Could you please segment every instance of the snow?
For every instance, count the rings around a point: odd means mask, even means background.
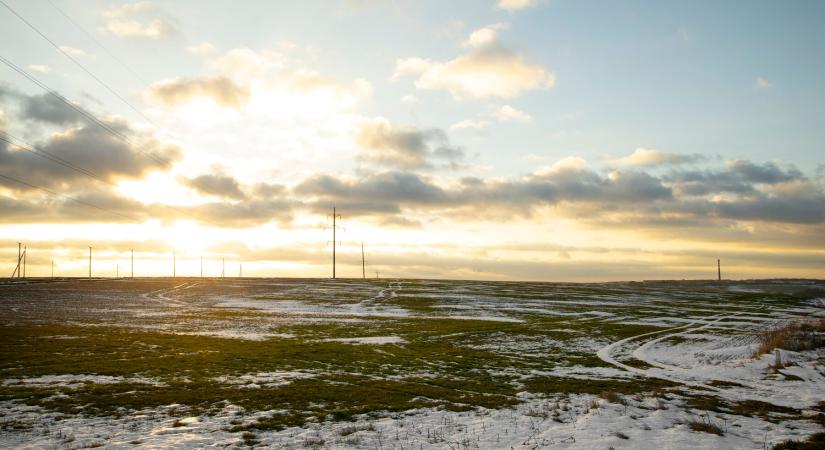
[[[368,344],[372,345],[395,344],[402,344],[406,342],[404,339],[398,336],[374,336],[370,337],[362,337],[340,338],[333,338],[323,339],[323,341],[330,342],[338,342],[352,344]]]
[[[789,439],[800,439],[822,428],[813,422],[770,422],[757,418],[695,410],[686,412],[683,399],[626,398],[627,405],[609,403],[594,396],[582,394],[555,398],[536,398],[524,394],[524,403],[513,409],[479,409],[463,412],[455,412],[434,408],[415,409],[400,413],[381,413],[362,416],[354,422],[322,421],[276,431],[252,431],[260,447],[299,449],[315,444],[331,449],[420,448],[466,448],[489,449],[559,447],[567,449],[625,448],[658,450],[708,448],[725,449],[758,448]],[[131,416],[105,418],[66,416],[11,402],[0,402],[0,413],[33,427],[25,433],[4,434],[0,439],[3,446],[24,449],[54,448],[78,448],[100,445],[117,448],[138,445],[148,448],[219,448],[242,445],[242,434],[226,431],[240,418],[248,424],[254,419],[283,413],[283,411],[264,411],[245,416],[243,408],[227,404],[219,414],[198,417],[180,416],[175,405],[155,410],[142,410]],[[726,431],[723,436],[690,430],[687,423],[692,420],[709,420]]]

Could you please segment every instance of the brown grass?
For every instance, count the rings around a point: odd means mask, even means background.
[[[699,431],[714,434],[721,436],[724,434],[722,429],[718,426],[710,421],[699,420],[695,420],[688,422],[688,424],[692,431]]]
[[[794,351],[808,350],[825,347],[825,318],[816,318],[790,322],[783,325],[771,328],[765,331],[759,335],[759,345],[753,356],[757,357],[770,352],[777,348]]]

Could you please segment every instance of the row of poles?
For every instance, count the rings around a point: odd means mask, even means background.
[[[19,279],[26,277],[26,267],[27,247],[18,241],[18,254],[17,263],[11,277]],[[332,245],[332,279],[337,278],[336,269],[336,248],[338,244],[337,237],[337,220],[342,217],[337,212],[335,207],[333,207],[332,220],[333,218],[332,231],[333,236]],[[366,279],[366,270],[364,244],[362,240],[361,245],[361,254],[362,278]],[[88,278],[92,278],[92,253],[93,247],[89,245],[88,264]],[[129,277],[134,278],[134,250],[130,249],[131,272]],[[176,253],[172,252],[172,277],[176,278]],[[221,277],[225,277],[225,258],[222,258],[222,262]],[[200,260],[200,276],[203,277],[203,258],[201,255]],[[243,263],[239,262],[239,277],[243,277]],[[54,278],[54,260],[51,260],[51,277]],[[119,268],[119,263],[116,266],[116,277],[120,279]],[[376,279],[380,276],[376,270]]]
[[[11,277],[12,279],[17,278],[17,279],[26,278],[26,266],[27,246],[18,242],[18,254],[17,263]],[[92,253],[93,247],[89,245],[88,262],[88,278],[92,278]],[[130,248],[130,264],[131,262],[130,278],[134,278],[134,250]],[[173,279],[176,277],[176,253],[173,251],[172,272]],[[226,271],[225,258],[221,258],[221,277],[226,277]],[[200,257],[200,277],[203,277],[203,257]],[[243,263],[239,262],[239,277],[243,277]],[[54,278],[54,260],[51,260],[51,277]],[[120,279],[119,270],[119,263],[116,266],[116,277]]]

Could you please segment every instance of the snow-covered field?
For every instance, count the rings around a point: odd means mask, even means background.
[[[3,448],[180,447],[268,446],[278,448],[469,448],[767,448],[786,439],[801,440],[825,430],[825,348],[798,352],[780,350],[781,367],[776,367],[776,354],[754,356],[760,332],[789,321],[825,315],[825,284],[810,281],[568,284],[415,280],[164,279],[69,281],[0,285],[0,444]]]

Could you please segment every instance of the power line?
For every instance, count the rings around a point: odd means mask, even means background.
[[[152,121],[126,99],[119,94],[106,83],[94,74],[81,63],[73,57],[65,50],[58,45],[42,32],[35,26],[7,4],[4,0],[0,0],[0,4],[4,6],[12,13],[61,53],[75,64],[101,85],[144,119],[148,122],[154,124]]]
[[[103,122],[93,115],[75,104],[62,95],[21,68],[13,62],[0,55],[0,61],[41,88],[42,89],[72,109],[85,117],[103,129],[132,147],[138,152],[151,159],[159,164],[169,167],[170,163],[166,160],[155,155],[146,152],[142,150],[131,140],[126,136]]]
[[[93,172],[75,165],[65,160],[54,154],[36,147],[19,138],[12,135],[4,130],[0,130],[1,133],[8,137],[0,136],[0,141],[3,141],[29,152],[30,153],[63,166],[89,177],[96,180],[115,186],[117,186],[109,181],[102,178]],[[13,139],[24,144],[23,145],[13,142]]]
[[[80,204],[106,212],[131,220],[140,221],[137,217],[127,215],[81,200],[62,194],[56,192],[46,188],[6,175],[0,174],[0,178],[1,178],[35,189],[43,191],[56,197],[62,197]]]
[[[0,55],[0,61],[40,87],[48,93],[62,102],[120,140],[130,146],[134,150],[168,169],[172,168],[170,162],[140,149],[137,144],[126,136],[109,126],[90,113],[76,105],[58,92],[31,75],[11,61]],[[219,227],[222,226],[210,221],[196,217],[172,205],[165,205],[174,210],[208,224]],[[197,181],[193,180],[194,184],[197,186]]]
[[[60,8],[51,0],[46,1],[73,25],[87,36],[92,41],[105,52],[114,60],[119,63],[122,67],[139,81],[148,85],[148,82],[142,78],[139,74],[126,64],[105,46],[83,27],[69,16],[67,13]]]

